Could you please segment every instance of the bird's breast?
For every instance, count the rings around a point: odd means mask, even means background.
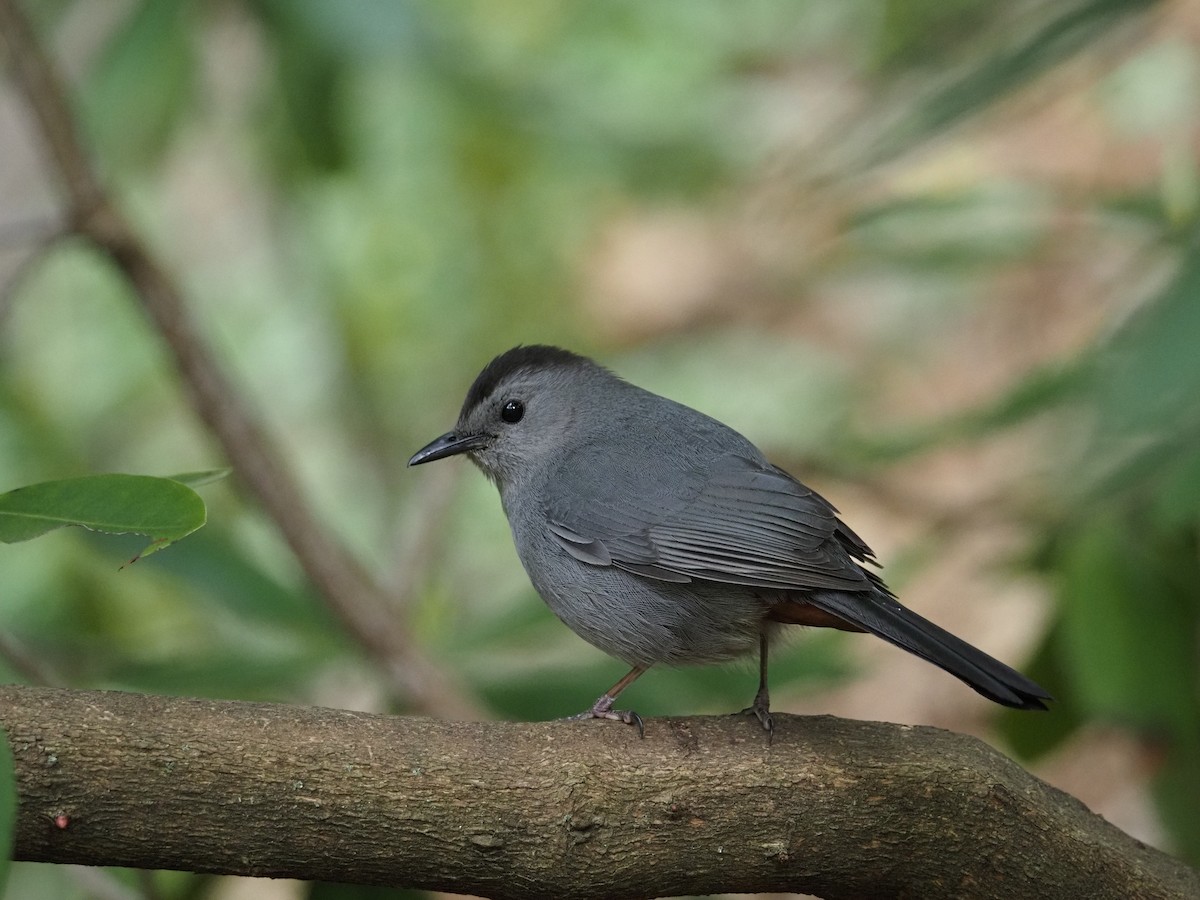
[[[509,518],[518,555],[535,589],[558,618],[579,636],[605,652],[632,665],[681,664],[718,661],[736,657],[755,648],[768,606],[750,588],[699,581],[679,584],[644,578],[611,565],[590,565],[572,557],[554,538],[545,517],[528,516],[519,508]]]

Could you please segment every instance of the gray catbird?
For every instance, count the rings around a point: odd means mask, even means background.
[[[469,389],[454,431],[436,439],[411,457],[410,466],[464,453],[497,485],[519,556],[535,588],[555,614],[581,637],[633,668],[581,715],[642,725],[636,713],[612,709],[618,694],[654,664],[702,663],[729,659],[759,648],[760,686],[749,712],[771,731],[767,677],[768,643],[781,622],[870,632],[940,667],[995,702],[1020,709],[1043,709],[1050,695],[1030,679],[902,606],[877,574],[863,566],[876,563],[868,545],[838,518],[833,505],[772,463],[742,435],[702,413],[632,385],[591,360],[557,347],[519,346],[490,361]]]

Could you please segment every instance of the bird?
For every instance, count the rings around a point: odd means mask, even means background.
[[[1023,710],[1045,710],[1051,694],[1024,675],[902,605],[880,576],[874,551],[842,519],[829,501],[768,459],[748,438],[710,416],[630,383],[594,360],[557,346],[519,345],[491,359],[470,385],[454,428],[413,454],[409,467],[465,454],[497,487],[518,555],[534,587],[555,615],[581,638],[630,666],[629,672],[573,719],[613,719],[645,729],[638,713],[614,708],[619,694],[653,666],[715,663],[758,653],[760,686],[747,709],[770,735],[774,726],[767,683],[770,643],[787,624],[870,633],[948,672],[996,704]]]

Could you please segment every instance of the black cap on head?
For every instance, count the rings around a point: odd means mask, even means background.
[[[460,418],[486,399],[502,381],[515,372],[522,370],[535,370],[556,367],[570,367],[596,365],[585,357],[557,347],[546,345],[519,345],[499,355],[484,367],[468,391],[460,413]]]

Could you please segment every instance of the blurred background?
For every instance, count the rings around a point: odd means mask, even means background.
[[[834,502],[885,563],[885,576],[906,604],[1042,682],[1058,699],[1048,715],[1006,713],[936,669],[866,636],[801,631],[772,657],[774,709],[941,726],[980,735],[1135,836],[1200,865],[1200,5],[1179,0],[897,0],[693,2],[207,0],[35,1],[22,3],[65,73],[93,160],[144,238],[183,286],[203,332],[283,450],[320,518],[388,586],[404,629],[466,702],[499,719],[549,719],[582,710],[625,671],[554,621],[520,570],[494,489],[463,460],[406,471],[409,454],[452,426],[465,389],[491,356],[517,343],[552,342],[594,356],[631,380],[725,420]],[[139,544],[70,530],[0,549],[0,678],[90,687],[426,713],[397,692],[310,587],[275,527],[231,480],[204,488],[209,526],[168,550],[119,570]],[[189,406],[164,345],[112,265],[78,240],[49,240],[65,215],[54,170],[8,75],[0,86],[0,488],[105,470],[165,475],[227,464]],[[348,887],[18,865],[8,897],[380,898],[419,895]],[[751,701],[757,677],[752,665],[651,672],[622,697],[643,715],[728,714]]]

